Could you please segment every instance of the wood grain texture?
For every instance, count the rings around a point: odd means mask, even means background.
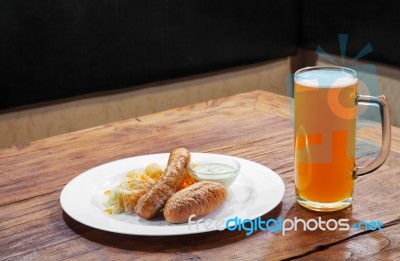
[[[144,260],[239,260],[322,259],[380,259],[398,259],[400,250],[400,206],[398,202],[400,195],[400,154],[393,150],[385,164],[373,174],[358,178],[355,189],[353,206],[343,211],[332,213],[318,213],[305,210],[295,202],[294,191],[292,126],[290,116],[288,99],[271,93],[257,91],[201,103],[176,109],[45,139],[21,146],[0,150],[0,259],[49,260],[75,259],[82,260],[108,260],[112,259],[133,260],[139,259]],[[284,237],[280,232],[258,231],[247,238],[244,231],[219,231],[196,235],[160,237],[129,236],[100,231],[81,224],[70,218],[61,208],[59,198],[62,188],[74,177],[95,166],[122,158],[151,153],[166,152],[177,146],[184,146],[191,151],[221,153],[240,157],[255,161],[272,169],[283,178],[286,188],[284,199],[274,210],[262,217],[263,220],[281,216],[285,219],[301,218],[306,220],[320,217],[324,220],[346,218],[351,224],[360,221],[381,220],[385,229],[378,231],[305,231],[301,230],[288,232]],[[367,144],[357,148],[361,154],[368,155],[371,149]],[[394,149],[400,147],[400,142],[397,135],[393,140]],[[371,136],[379,136],[379,130],[372,129]],[[393,128],[396,136],[400,129]]]
[[[117,91],[111,91],[96,95],[88,95],[64,101],[58,100],[56,104],[46,105],[4,113],[0,112],[0,149],[15,144],[19,144],[65,133],[127,119],[199,102],[244,92],[260,89],[277,93],[286,94],[286,76],[290,74],[290,65],[287,57],[276,60],[228,70],[182,78],[177,80],[158,82]]]

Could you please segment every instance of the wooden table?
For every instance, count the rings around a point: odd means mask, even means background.
[[[318,213],[305,210],[295,202],[294,187],[292,129],[288,98],[261,91],[256,91],[201,103],[138,118],[49,138],[21,146],[0,150],[0,259],[47,260],[71,259],[88,260],[133,259],[154,260],[224,260],[307,259],[345,259],[350,258],[371,260],[400,259],[400,129],[392,127],[392,151],[386,163],[375,173],[358,179],[356,183],[354,205],[343,211],[332,213]],[[285,183],[286,192],[282,202],[274,210],[262,217],[263,220],[281,217],[285,219],[301,218],[307,220],[320,217],[324,220],[347,218],[351,222],[378,220],[383,223],[382,230],[368,231],[351,229],[347,231],[290,231],[284,236],[279,232],[257,232],[247,238],[244,231],[218,231],[195,235],[159,237],[131,236],[100,231],[78,223],[63,212],[59,200],[61,190],[72,178],[95,166],[122,158],[151,153],[166,152],[177,146],[186,146],[190,151],[220,153],[246,158],[267,166],[279,174]],[[358,135],[367,139],[380,139],[380,126],[361,130]]]

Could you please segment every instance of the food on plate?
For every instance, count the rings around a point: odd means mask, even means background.
[[[150,177],[155,180],[157,180],[163,175],[163,171],[161,167],[157,164],[156,163],[152,163],[148,165],[145,170],[146,175]]]
[[[156,184],[151,187],[144,195],[140,197],[135,207],[135,209],[139,216],[145,219],[150,219],[156,215],[164,206],[167,201],[178,189],[181,185],[184,179],[187,174],[187,168],[190,162],[190,153],[187,149],[183,148],[177,148],[172,150],[169,157],[168,164],[163,174]]]
[[[165,220],[171,223],[183,223],[188,222],[189,217],[193,215],[192,220],[201,218],[220,207],[227,198],[227,191],[223,184],[216,181],[203,181],[197,182],[196,176],[189,175],[189,169],[194,169],[202,171],[205,167],[209,172],[214,171],[210,175],[216,175],[214,169],[220,170],[222,166],[207,165],[201,162],[202,166],[192,164],[189,168],[191,157],[190,152],[184,148],[177,148],[172,150],[169,156],[167,165],[164,171],[160,166],[155,163],[148,164],[145,169],[131,171],[124,176],[124,178],[118,186],[111,190],[107,190],[104,194],[109,196],[108,201],[104,204],[108,208],[104,212],[108,214],[118,214],[124,212],[135,212],[142,218],[147,219],[151,219],[163,209]],[[223,174],[225,174],[227,167],[224,165]]]
[[[226,157],[222,157],[216,156],[207,160],[191,163],[188,169],[191,176],[197,181],[213,181],[218,182],[227,187],[231,185],[240,173],[240,163],[233,159]]]
[[[197,182],[194,178],[190,176],[189,171],[187,171],[187,172],[184,179],[182,183],[178,189],[177,191],[179,191]]]
[[[134,207],[141,196],[143,195],[160,179],[164,172],[162,168],[156,163],[151,163],[143,170],[133,170],[127,173],[119,185],[111,190],[104,191],[104,194],[110,197],[108,199],[104,204],[106,208],[104,212],[107,214],[119,214],[125,212],[135,212]],[[183,189],[197,182],[187,173],[184,178],[183,182],[178,189],[179,190]]]
[[[145,172],[137,170],[131,171],[124,176],[124,178],[118,186],[110,191],[111,190],[106,191],[105,194],[109,195],[109,199],[104,204],[107,209],[104,211],[108,214],[118,214],[124,212],[134,212],[134,207],[141,196],[145,194],[157,181],[159,178],[159,169],[162,173],[161,167],[156,164],[151,164],[147,167]]]
[[[227,192],[224,186],[218,182],[210,181],[201,181],[190,186],[176,193],[169,198],[163,210],[165,219],[171,223],[183,223],[188,222],[189,217],[194,214],[195,216],[193,220],[201,218],[220,207],[227,197]]]

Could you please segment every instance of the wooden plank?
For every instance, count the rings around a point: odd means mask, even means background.
[[[382,231],[377,231],[361,233],[353,237],[328,245],[320,245],[310,253],[303,253],[304,256],[294,257],[298,260],[349,260],[353,259],[376,260],[400,260],[400,224],[398,223],[383,228],[385,229],[383,234]]]
[[[303,210],[295,201],[294,192],[292,131],[290,119],[283,117],[284,110],[278,109],[284,102],[280,96],[262,92],[252,92],[151,115],[33,142],[24,147],[13,147],[0,151],[0,244],[1,248],[0,259],[88,259],[108,260],[111,256],[115,259],[133,259],[140,258],[144,260],[165,259],[212,259],[218,256],[228,259],[283,259],[306,254],[317,259],[327,249],[315,252],[315,248],[322,245],[331,245],[343,250],[341,243],[348,239],[366,237],[368,244],[373,244],[369,234],[364,235],[362,231],[291,231],[284,236],[279,232],[259,231],[248,237],[244,231],[226,231],[195,235],[168,237],[148,237],[120,235],[90,228],[75,221],[62,211],[59,201],[60,191],[67,182],[84,171],[100,164],[118,159],[137,155],[168,151],[175,146],[185,146],[192,151],[222,153],[241,157],[258,162],[271,168],[281,176],[286,186],[286,193],[282,203],[273,211],[262,217],[263,220],[281,217],[288,219],[300,218],[307,220],[320,217],[324,220],[346,218],[351,222],[363,220],[380,220],[384,225],[393,224],[381,232],[382,237],[391,237],[393,242],[398,242],[400,236],[391,230],[397,228],[400,216],[400,205],[395,203],[400,196],[399,153],[392,152],[386,163],[376,173],[357,179],[354,205],[343,211],[332,213],[319,213]],[[399,248],[397,244],[388,250],[389,257]],[[368,153],[369,147],[361,147],[360,151]],[[353,257],[363,256],[354,251]]]

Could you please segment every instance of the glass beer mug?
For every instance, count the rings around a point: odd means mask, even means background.
[[[358,175],[370,173],[380,167],[386,159],[390,150],[391,129],[386,97],[382,96],[376,97],[357,94],[357,73],[348,67],[309,67],[296,71],[294,78],[295,85],[294,96],[294,136],[295,158],[295,185],[297,202],[305,208],[320,211],[333,211],[345,208],[351,205],[353,199],[354,181]],[[382,132],[382,145],[378,157],[364,167],[356,166],[355,157],[355,143],[357,104],[372,105],[379,108],[381,114]]]

